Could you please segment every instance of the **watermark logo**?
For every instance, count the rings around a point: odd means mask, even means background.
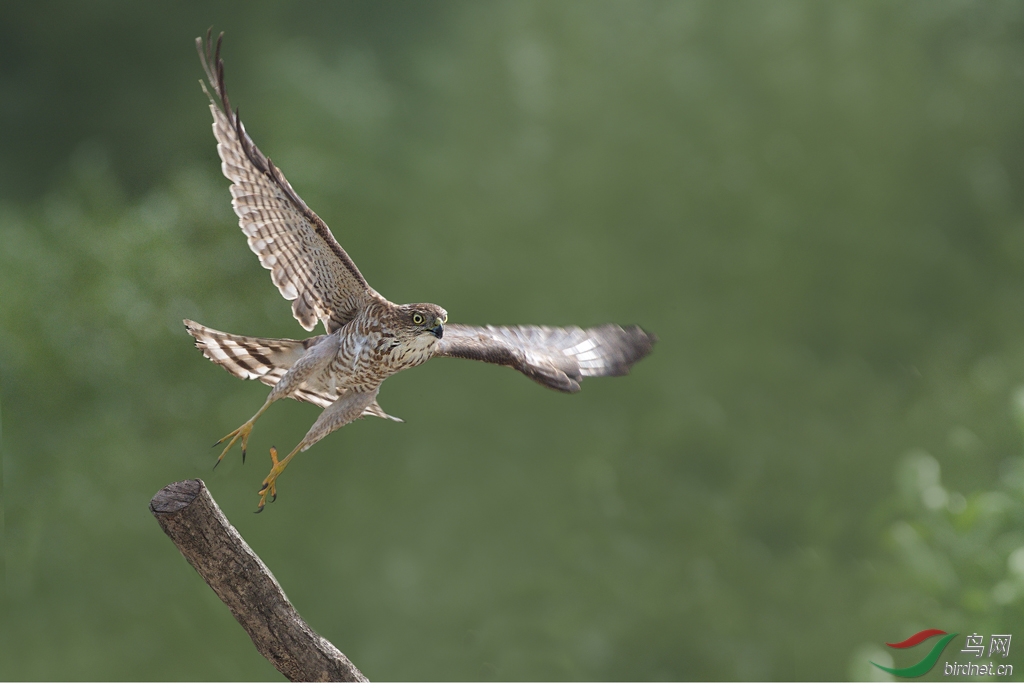
[[[1013,672],[1012,664],[998,664],[993,661],[986,663],[973,662],[959,663],[955,661],[951,663],[947,661],[944,668],[944,676],[1011,676]],[[1008,658],[1012,635],[1006,634],[992,634],[989,639],[987,657],[995,656],[1001,659]],[[965,642],[965,648],[960,652],[973,655],[976,660],[986,656],[984,635],[974,633],[967,636]]]
[[[890,647],[898,649],[905,649],[916,646],[934,636],[941,635],[946,635],[936,643],[925,657],[917,663],[911,666],[903,668],[891,668],[870,662],[878,668],[901,678],[917,678],[927,673],[934,667],[948,643],[956,637],[958,633],[947,634],[945,631],[937,629],[927,629],[919,632],[900,642],[894,643],[885,643]]]
[[[900,642],[886,643],[889,647],[897,649],[907,649],[918,645],[936,636],[943,636],[934,645],[926,656],[915,664],[902,668],[891,668],[871,662],[876,667],[893,675],[903,678],[918,678],[929,672],[937,663],[947,645],[956,637],[958,633],[949,634],[940,629],[927,629],[919,632]],[[1013,664],[970,662],[963,663],[945,661],[943,671],[944,676],[1011,676],[1013,672]],[[1012,636],[1008,634],[990,635],[988,643],[987,657],[1008,658]],[[966,637],[964,648],[959,652],[970,655],[976,660],[986,656],[986,645],[984,635],[973,633]]]

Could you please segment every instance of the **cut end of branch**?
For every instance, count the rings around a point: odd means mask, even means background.
[[[200,479],[193,479],[176,482],[168,485],[156,493],[150,503],[150,511],[155,515],[175,514],[189,506],[202,492],[206,487],[204,482]]]

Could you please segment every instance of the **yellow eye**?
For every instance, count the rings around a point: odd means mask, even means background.
[[[414,324],[419,325],[424,324],[424,319],[423,315],[417,312],[413,314],[412,319]]]
[[[448,321],[448,317],[449,316],[445,315],[442,320],[442,324],[446,324]]]

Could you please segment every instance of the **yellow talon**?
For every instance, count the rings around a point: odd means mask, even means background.
[[[238,440],[241,439],[242,457],[242,461],[244,465],[247,448],[247,441],[255,422],[266,410],[272,402],[269,398],[265,404],[246,422],[238,428],[220,439],[220,440],[213,445],[217,446],[230,438],[230,440],[218,458],[214,468],[219,464],[227,453]]]
[[[299,449],[298,447],[282,460],[278,460],[276,447],[271,447],[270,452],[272,463],[272,469],[268,475],[264,480],[259,492],[260,500],[256,513],[261,512],[266,504],[268,495],[271,503],[276,500],[276,481],[279,476]]]
[[[218,458],[214,468],[222,461],[224,457],[236,442],[241,438],[242,461],[244,465],[247,448],[247,441],[253,427],[253,421],[250,420],[235,430],[223,437],[214,444],[215,447],[230,438],[230,440]]]

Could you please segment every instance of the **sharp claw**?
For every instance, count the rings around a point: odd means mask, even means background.
[[[266,489],[267,489],[268,485],[265,481],[260,489],[260,493],[261,492]]]
[[[243,445],[242,452],[242,464],[244,465],[246,457],[246,449]]]
[[[257,514],[261,513],[264,509],[264,507],[263,506],[259,506],[257,510],[253,513]]]
[[[271,498],[271,503],[275,502],[276,500],[276,493],[272,493]]]

